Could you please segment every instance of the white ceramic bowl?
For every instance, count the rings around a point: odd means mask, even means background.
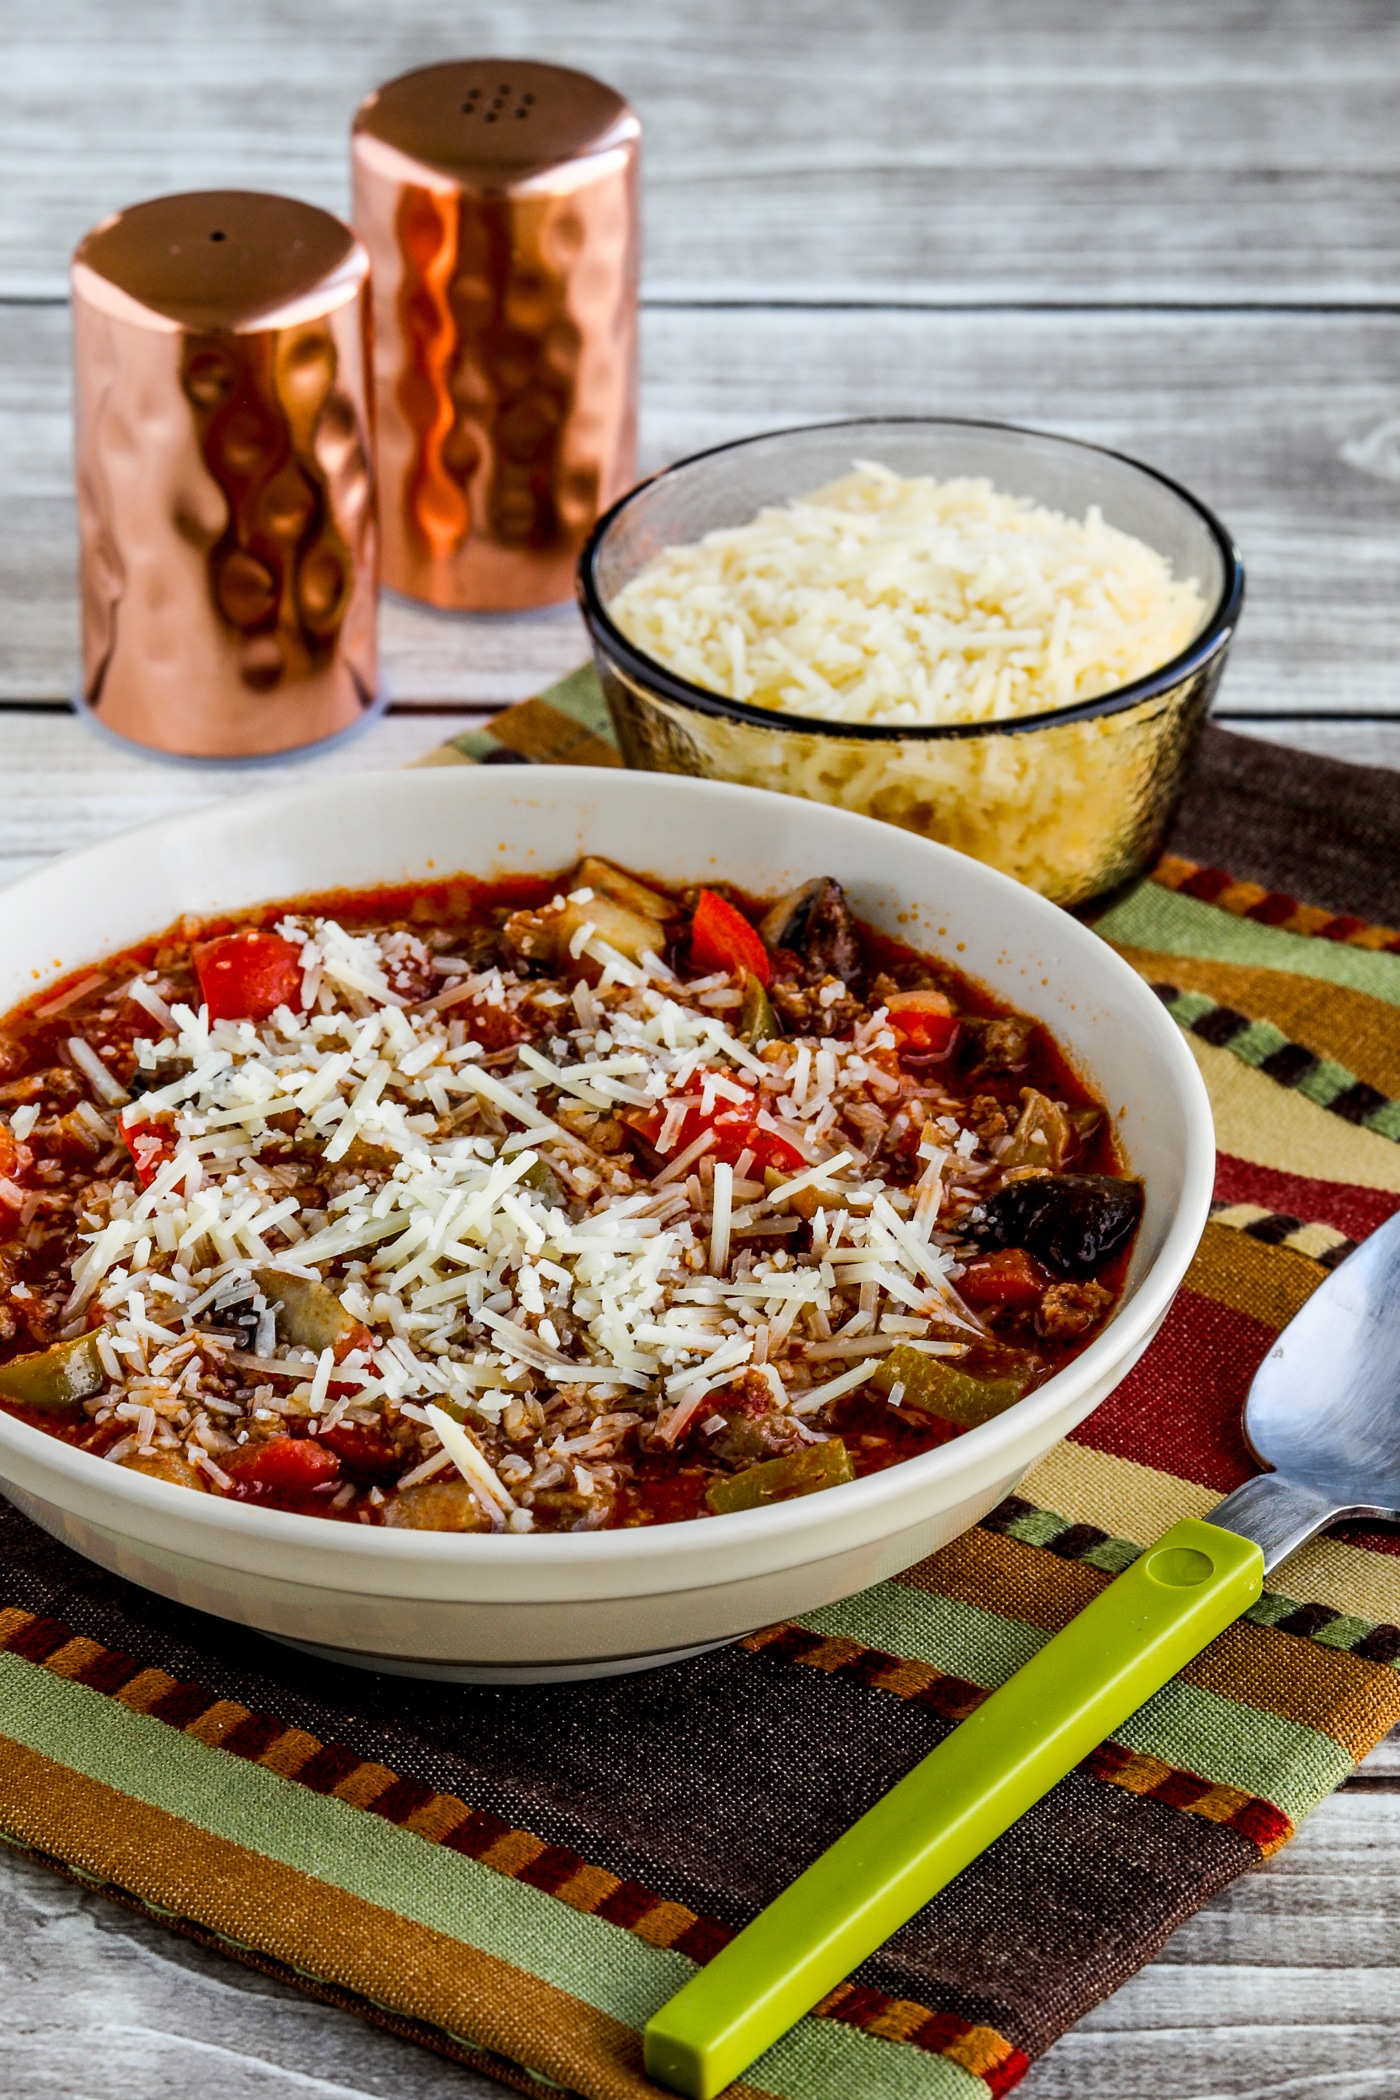
[[[1205,1088],[1173,1022],[1137,975],[1079,922],[994,870],[927,840],[830,807],[709,781],[603,770],[460,768],[370,776],[259,795],[140,830],[56,862],[9,889],[0,934],[0,1011],[48,980],[163,927],[184,911],[206,914],[313,891],[439,876],[563,870],[588,850],[673,883],[722,876],[757,894],[776,894],[819,872],[840,879],[861,916],[919,947],[940,951],[1011,1003],[1041,1018],[1108,1104],[1147,1200],[1125,1297],[1111,1320],[1079,1358],[1004,1414],[939,1449],[849,1485],[768,1509],[655,1528],[556,1536],[466,1536],[359,1528],[222,1501],[114,1467],[0,1413],[0,1478],[10,1499],[47,1530],[105,1567],[180,1602],[357,1664],[411,1674],[512,1682],[601,1673],[666,1661],[839,1599],[900,1571],[966,1528],[1013,1489],[1025,1470],[1109,1394],[1162,1322],[1208,1216],[1214,1142]]]

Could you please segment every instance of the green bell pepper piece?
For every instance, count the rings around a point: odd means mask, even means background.
[[[705,1500],[716,1514],[766,1507],[772,1503],[813,1493],[851,1481],[856,1477],[849,1454],[840,1438],[831,1438],[794,1453],[758,1464],[739,1474],[717,1478],[708,1487]]]
[[[1024,1396],[1028,1381],[1015,1376],[976,1378],[949,1362],[903,1345],[893,1350],[869,1381],[878,1390],[888,1395],[897,1384],[903,1386],[900,1404],[939,1416],[964,1428],[971,1428],[1003,1412]]]
[[[783,1032],[775,1011],[764,986],[755,973],[746,973],[743,989],[743,1001],[740,1011],[738,1035],[743,1042],[756,1048],[769,1041],[780,1038]]]
[[[43,1351],[20,1356],[0,1366],[0,1398],[32,1408],[55,1412],[76,1408],[84,1398],[102,1389],[106,1381],[95,1332],[90,1331]]]

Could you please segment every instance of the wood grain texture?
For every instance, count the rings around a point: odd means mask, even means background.
[[[518,0],[511,6],[420,0],[380,9],[358,0],[189,0],[178,9],[59,0],[39,10],[11,7],[0,87],[0,179],[8,203],[0,236],[0,291],[61,296],[67,254],[86,227],[119,204],[166,190],[227,184],[286,189],[343,212],[348,116],[371,86],[414,65],[481,48],[562,60],[603,75],[635,100],[647,132],[647,287],[650,297],[959,301],[1393,301],[1400,296],[1400,139],[1389,91],[1400,57],[1400,18],[1373,0],[1257,7],[1244,0],[1116,0],[1111,9],[1073,0],[999,0],[994,10],[923,0],[715,0],[701,11],[691,0]]]
[[[1383,713],[1400,705],[1400,315],[910,313],[698,311],[653,310],[644,327],[643,464],[650,468],[703,446],[780,424],[868,413],[939,413],[1045,425],[1135,454],[1180,480],[1217,509],[1242,547],[1250,579],[1247,608],[1220,699],[1226,714]],[[0,307],[0,688],[0,698],[61,700],[71,691],[77,652],[66,310]],[[384,670],[396,698],[484,704],[521,698],[581,660],[588,651],[571,607],[521,618],[445,616],[388,598],[382,616]]]
[[[132,826],[274,786],[290,787],[322,779],[405,766],[482,717],[478,715],[385,716],[325,752],[283,764],[172,764],[118,745],[64,710],[0,716],[0,743],[6,783],[5,816],[0,828],[0,886],[41,865],[56,852],[91,844]]]

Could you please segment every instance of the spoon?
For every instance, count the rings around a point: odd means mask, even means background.
[[[1264,1575],[1337,1518],[1362,1516],[1400,1521],[1400,1218],[1398,1213],[1339,1265],[1282,1331],[1254,1377],[1244,1411],[1244,1436],[1267,1471],[1247,1481],[1204,1519],[1178,1522],[896,1785],[652,2017],[645,2031],[644,2062],[651,2079],[691,2100],[711,2100],[1261,1595]]]

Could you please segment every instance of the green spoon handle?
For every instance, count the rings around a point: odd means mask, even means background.
[[[964,1721],[653,2016],[645,2031],[645,2067],[652,2079],[691,2100],[711,2100],[937,1893],[1261,1594],[1264,1560],[1258,1545],[1208,1522],[1189,1520],[1176,1525]]]

